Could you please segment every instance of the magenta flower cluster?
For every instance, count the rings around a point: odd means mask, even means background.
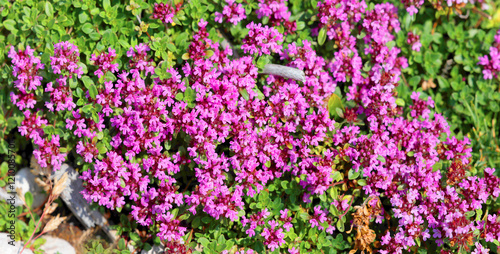
[[[242,50],[246,53],[254,54],[257,53],[260,57],[263,53],[268,55],[272,53],[281,53],[282,47],[283,35],[276,29],[272,27],[264,26],[261,24],[256,24],[252,22],[245,27],[250,30],[248,35],[243,40]]]
[[[50,57],[51,62],[51,66],[53,70],[53,73],[57,74],[61,74],[63,76],[68,76],[70,79],[72,76],[72,74],[76,74],[80,78],[83,73],[82,67],[78,66],[79,56],[79,51],[77,47],[73,43],[67,42],[62,42],[54,44],[54,56]]]
[[[173,18],[175,14],[179,11],[180,11],[180,7],[164,3],[155,3],[152,18],[161,20],[162,22],[166,24],[173,23]]]
[[[99,55],[92,54],[91,58],[89,59],[94,62],[92,63],[96,66],[98,66],[98,68],[94,73],[94,75],[96,75],[100,78],[105,75],[105,73],[109,71],[109,72],[114,73],[118,71],[118,65],[117,63],[113,64],[112,62],[116,59],[116,52],[115,50],[110,48],[107,53],[103,53]]]
[[[482,71],[484,79],[492,79],[493,77],[498,78],[498,74],[500,73],[500,52],[499,54],[500,48],[500,29],[495,36],[495,40],[493,45],[494,46],[490,47],[490,51],[489,55],[485,55],[481,57],[479,57],[479,62],[478,64],[483,66],[483,71]]]
[[[242,4],[236,3],[235,4],[235,0],[225,0],[227,5],[224,6],[223,9],[222,13],[216,12],[215,13],[215,21],[219,23],[224,23],[222,22],[228,21],[234,25],[237,25],[241,20],[246,19],[245,10],[242,6]]]
[[[41,82],[43,78],[38,74],[39,70],[45,68],[39,58],[34,56],[34,50],[28,46],[24,51],[20,50],[17,53],[12,46],[9,55],[12,61],[14,77],[18,79],[14,81],[14,86],[17,88],[19,93],[11,92],[12,101],[23,113],[25,117],[18,129],[21,135],[28,137],[35,143],[34,156],[42,167],[52,167],[55,169],[59,169],[67,154],[59,152],[60,140],[59,135],[46,135],[43,129],[48,123],[41,113],[41,111],[32,112],[38,98],[35,94],[35,90],[42,86]],[[81,69],[77,64],[78,52],[77,47],[69,43],[59,43],[55,45],[55,54],[51,59],[53,66],[54,73],[64,73],[68,75],[74,74],[81,75]],[[65,108],[72,108],[75,106],[72,100],[71,93],[68,94],[66,88],[57,89],[52,88],[52,83],[49,83],[45,91],[51,92],[50,97],[50,102],[45,102],[48,109],[54,111],[54,105],[57,105],[56,110],[61,110]],[[60,86],[66,86],[66,77],[62,76],[58,80]]]
[[[36,103],[34,92],[41,84],[42,77],[38,73],[40,69],[44,69],[44,65],[39,58],[33,56],[34,50],[28,46],[24,51],[20,50],[17,53],[12,45],[7,57],[11,58],[13,67],[13,76],[18,79],[14,81],[14,85],[17,89],[19,93],[11,92],[11,102],[21,110],[28,109],[33,109]]]
[[[282,25],[284,28],[284,35],[290,33],[294,33],[297,29],[297,23],[294,21],[290,21],[291,13],[289,10],[287,5],[288,1],[286,0],[259,0],[258,8],[256,11],[257,16],[259,19],[265,17],[269,18],[269,22],[271,26],[276,27]]]
[[[422,45],[421,46],[420,40],[420,36],[415,34],[411,32],[408,33],[407,42],[410,46],[411,44],[411,48],[414,52],[415,51],[419,52]]]

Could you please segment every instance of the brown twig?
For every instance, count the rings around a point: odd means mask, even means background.
[[[401,76],[405,85],[408,87],[409,87],[409,84],[408,84],[404,74],[401,72]]]
[[[182,192],[183,194],[185,192],[194,178],[193,176],[189,181],[188,183]]]
[[[352,206],[353,200],[354,202],[354,197],[351,198],[351,203],[350,201],[349,206],[344,213],[340,216],[339,215],[339,220],[348,213],[350,209]]]
[[[472,11],[477,13],[483,17],[488,19],[489,20],[493,19],[491,18],[493,17],[484,12],[478,9],[476,9],[478,8],[474,6],[472,9]]]

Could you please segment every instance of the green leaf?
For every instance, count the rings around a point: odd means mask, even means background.
[[[103,5],[104,9],[107,9],[111,7],[110,0],[103,0]]]
[[[318,43],[320,46],[324,44],[326,40],[327,30],[326,32],[326,27],[322,27],[324,28],[321,28],[318,34]]]
[[[260,57],[257,60],[256,66],[260,69],[263,69],[265,65],[269,63],[270,61],[270,59],[265,55]]]
[[[342,109],[338,108],[335,108],[335,110],[337,114],[340,118],[344,118],[344,115]]]
[[[90,113],[90,110],[94,107],[90,104],[88,104],[86,105],[81,108],[80,109],[80,113]]]
[[[45,12],[47,16],[52,18],[54,14],[54,10],[52,5],[48,0],[45,4]]]
[[[201,222],[200,217],[196,217],[192,222],[192,227],[196,229],[199,227]]]
[[[332,186],[329,190],[329,193],[332,198],[332,199],[336,200],[338,197],[338,192],[337,188],[333,187]]]
[[[186,89],[184,95],[184,101],[188,103],[193,102],[195,101],[196,97],[195,89],[194,91],[193,89],[189,87],[187,88]]]
[[[182,93],[177,93],[175,97],[176,100],[181,101],[183,100],[184,96],[184,94]]]
[[[265,164],[266,167],[269,168],[271,167],[271,160],[268,160]]]
[[[78,15],[79,22],[83,24],[87,21],[89,17],[87,13],[85,12],[83,12]]]
[[[125,240],[122,238],[121,237],[118,243],[118,246],[120,250],[125,250],[126,248]]]
[[[100,142],[96,144],[96,148],[98,149],[99,153],[100,154],[104,154],[108,151],[106,147],[103,143]]]
[[[3,20],[3,24],[6,29],[10,31],[18,30],[14,27],[16,25],[16,21],[12,20],[13,19],[8,19],[4,21]]]
[[[206,224],[210,223],[212,219],[210,219],[212,218],[207,216],[205,217],[204,217],[200,220],[205,224]]]
[[[380,161],[380,162],[385,163],[386,161],[384,157],[380,155],[376,158]]]
[[[99,40],[101,37],[101,35],[97,32],[93,31],[95,32],[91,32],[89,35],[90,38],[95,41]]]
[[[283,181],[280,183],[283,189],[286,189],[284,190],[288,189],[288,184],[289,182],[285,180],[286,181]]]
[[[309,214],[305,212],[301,212],[300,215],[299,215],[302,220],[307,221],[308,221],[310,217]]]
[[[245,89],[239,89],[239,92],[242,97],[246,100],[250,99],[249,98],[249,95],[247,90]]]
[[[217,243],[220,245],[224,244],[226,241],[225,237],[223,237],[225,236],[221,234],[218,239]]]
[[[33,196],[29,191],[25,193],[24,196],[27,207],[30,207],[31,208],[33,204]]]
[[[341,181],[343,178],[340,172],[338,171],[336,171],[332,173],[332,179],[335,181]]]
[[[206,53],[205,57],[208,58],[210,58],[214,53],[215,52],[211,50],[207,50]]]
[[[482,209],[477,209],[476,212],[476,221],[482,220],[481,219],[481,215],[482,217],[483,213]]]
[[[342,112],[344,109],[344,105],[343,107],[342,101],[338,95],[334,93],[334,94],[331,95],[328,101],[328,110],[330,114],[330,115],[334,116],[336,115],[340,117],[340,115],[337,109],[341,110]],[[343,117],[343,114],[342,115]]]
[[[469,211],[465,213],[466,218],[469,218],[475,215],[475,211]]]
[[[94,100],[96,97],[96,96],[98,93],[96,86],[93,83],[92,85],[90,85],[89,90],[89,94]]]
[[[348,173],[348,176],[349,180],[353,180],[357,178],[360,174],[359,170],[358,172],[355,172],[355,170],[351,168]]]
[[[90,85],[94,83],[92,79],[91,78],[87,76],[84,76],[80,79],[83,81],[84,85],[87,89],[90,89],[89,86],[90,88]]]
[[[421,78],[420,76],[414,76],[410,78],[409,78],[408,82],[410,86],[414,87],[418,86],[419,82],[420,84]]]
[[[405,105],[405,101],[403,99],[399,98],[397,99],[396,99],[395,103],[399,106],[404,107]]]
[[[420,237],[416,237],[415,239],[414,237],[415,241],[419,247],[421,246],[421,242]]]
[[[152,247],[149,243],[145,243],[143,247],[143,251],[148,252],[152,249]]]
[[[367,183],[365,179],[361,179],[357,181],[358,185],[361,186],[366,186],[367,184]]]
[[[207,238],[201,237],[203,238],[199,238],[198,241],[198,243],[201,243],[203,247],[208,248],[208,246],[210,242]]]
[[[306,24],[304,23],[306,22],[300,21],[298,22],[297,23],[297,30],[299,31],[304,29]]]
[[[85,23],[82,27],[82,31],[87,34],[89,34],[93,32],[94,30],[93,26],[89,23]]]
[[[137,233],[133,232],[129,233],[129,236],[132,241],[136,242],[140,242],[141,238],[140,237]]]
[[[439,163],[435,163],[433,166],[433,170],[434,172],[440,170],[442,167],[442,162],[437,162]]]
[[[340,220],[338,220],[336,224],[337,229],[341,232],[344,232],[345,228],[344,227],[344,222],[343,222]]]

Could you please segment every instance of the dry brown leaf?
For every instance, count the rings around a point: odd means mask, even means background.
[[[42,187],[45,192],[48,192],[49,191],[51,186],[44,181],[37,177],[36,176],[35,181],[40,187]]]
[[[67,183],[68,175],[66,171],[60,179],[56,181],[52,194],[56,196],[59,196],[66,187],[67,185]]]
[[[45,227],[42,232],[45,233],[52,231],[58,227],[66,218],[67,217],[59,217],[59,213],[57,216],[52,218],[45,226]]]
[[[371,244],[375,242],[376,236],[375,231],[369,228],[370,219],[380,214],[381,212],[380,205],[380,201],[378,197],[374,197],[377,201],[375,206],[372,206],[369,201],[373,200],[371,198],[367,199],[362,206],[356,206],[354,207],[356,210],[353,215],[354,219],[349,232],[354,228],[351,227],[356,226],[356,230],[355,243],[353,250],[350,251],[351,254],[359,250],[364,254],[366,249],[367,253],[372,253]]]
[[[45,207],[45,211],[43,211],[47,214],[52,214],[50,213],[54,212],[58,205],[57,203],[53,203],[49,205],[49,203],[46,203]]]
[[[436,88],[436,84],[433,82],[433,78],[428,79],[430,80],[424,81],[423,80],[422,87],[422,88],[424,91],[430,88]]]

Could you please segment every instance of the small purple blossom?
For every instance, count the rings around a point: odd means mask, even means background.
[[[241,3],[235,3],[235,0],[225,0],[227,5],[224,6],[223,9],[222,13],[216,12],[215,13],[215,21],[219,23],[225,22],[223,20],[227,20],[234,25],[236,25],[241,21],[245,19],[246,19],[245,10],[242,5]]]
[[[112,73],[116,73],[118,70],[118,65],[117,63],[113,64],[112,63],[116,58],[116,51],[113,49],[109,48],[108,53],[104,53],[104,52],[98,55],[92,54],[90,60],[93,61],[93,65],[97,66],[98,68],[94,73],[94,75],[96,75],[100,78],[105,75],[105,73],[109,71]]]
[[[250,30],[248,35],[243,40],[242,50],[246,53],[255,54],[256,52],[260,56],[263,54],[271,54],[272,52],[277,53],[281,53],[282,47],[283,35],[274,28],[270,28],[267,26],[263,27],[262,24],[256,24],[252,22],[245,27]]]
[[[83,69],[78,65],[79,59],[79,52],[78,47],[68,41],[60,42],[54,45],[54,56],[50,57],[51,62],[51,66],[55,74],[59,74],[67,76],[71,78],[72,74],[76,74],[80,78],[83,73]]]

